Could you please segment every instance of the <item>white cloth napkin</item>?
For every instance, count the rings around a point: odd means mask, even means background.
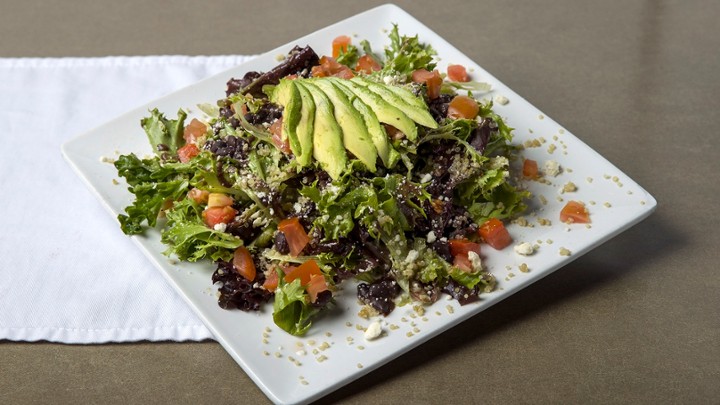
[[[247,56],[191,57],[182,56],[154,57],[61,58],[57,59],[0,59],[0,212],[0,340],[29,341],[43,340],[66,343],[94,343],[150,340],[202,340],[213,337],[158,272],[119,230],[117,222],[107,213],[61,157],[60,146],[67,140],[139,105],[247,60]]]

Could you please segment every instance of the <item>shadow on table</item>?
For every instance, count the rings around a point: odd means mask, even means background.
[[[317,404],[335,403],[375,386],[390,383],[403,372],[445,356],[454,351],[469,346],[480,345],[485,338],[501,331],[506,327],[567,300],[585,295],[604,284],[620,280],[627,274],[649,263],[660,260],[682,246],[686,242],[678,232],[667,224],[660,215],[656,214],[643,222],[561,269],[468,320],[447,331],[385,365],[319,400]]]

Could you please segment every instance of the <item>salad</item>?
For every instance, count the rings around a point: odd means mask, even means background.
[[[389,315],[397,305],[431,304],[446,293],[463,305],[479,300],[482,293],[494,290],[495,278],[482,265],[481,248],[503,249],[513,241],[502,221],[524,212],[528,193],[511,184],[510,161],[515,157],[511,130],[492,109],[492,102],[479,102],[472,92],[487,90],[486,84],[471,81],[464,66],[450,65],[446,74],[437,71],[434,49],[414,36],[401,35],[394,25],[383,53],[375,53],[367,41],[354,45],[350,37],[340,36],[332,42],[332,56],[319,56],[311,47],[295,47],[276,67],[266,72],[251,72],[228,82],[226,96],[215,104],[199,105],[206,117],[189,119],[182,109],[173,120],[156,109],[140,122],[155,152],[154,156],[121,155],[114,164],[136,198],[118,218],[124,234],[142,234],[147,227],[160,227],[166,254],[186,261],[214,261],[213,283],[218,286],[220,308],[258,311],[272,304],[273,320],[280,328],[296,336],[305,334],[318,314],[329,309],[344,280],[357,279],[356,293],[366,315]]]

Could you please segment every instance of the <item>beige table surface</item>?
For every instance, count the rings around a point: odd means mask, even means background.
[[[718,403],[720,396],[720,291],[718,212],[720,155],[720,1],[456,1],[397,3],[546,113],[565,126],[652,193],[659,202],[657,211],[642,223],[538,283],[320,401],[371,404],[374,403]],[[270,1],[54,1],[0,0],[0,57],[186,54],[257,54],[378,4],[374,2],[293,2],[282,4]],[[0,342],[0,403],[267,403],[267,399],[218,344],[213,342],[82,345]]]

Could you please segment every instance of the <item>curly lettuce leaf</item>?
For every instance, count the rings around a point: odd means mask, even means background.
[[[228,233],[217,231],[205,225],[202,218],[202,208],[192,199],[188,198],[175,202],[172,208],[165,212],[168,220],[167,227],[163,230],[161,240],[169,248],[163,253],[169,256],[175,254],[179,259],[194,262],[202,259],[219,260],[230,260],[235,249],[244,243],[241,239]]]
[[[126,214],[120,214],[118,218],[123,232],[129,235],[142,233],[143,229],[141,225],[145,220],[149,226],[155,227],[158,216],[166,202],[176,200],[185,195],[190,185],[190,176],[186,171],[180,172],[173,168],[163,166],[157,157],[152,159],[140,159],[132,154],[120,156],[114,164],[120,176],[125,177],[127,182],[130,186],[129,191],[135,195],[134,203],[125,209]]]
[[[175,120],[168,119],[156,108],[150,111],[151,115],[142,119],[141,124],[147,135],[149,141],[157,154],[161,154],[161,149],[165,149],[171,153],[175,154],[179,148],[186,143],[183,137],[184,131],[184,122],[187,115],[182,109],[178,111],[178,118]],[[157,148],[162,144],[164,147]]]
[[[356,46],[352,45],[348,45],[346,50],[341,49],[339,54],[336,60],[337,62],[346,66],[350,68],[354,68],[360,56],[359,50]]]
[[[280,328],[293,335],[298,336],[303,336],[312,325],[312,318],[320,311],[316,308],[312,307],[309,303],[309,298],[299,278],[289,283],[285,283],[282,276],[280,278],[281,285],[276,289],[273,307],[273,320]]]
[[[395,72],[407,77],[411,75],[414,70],[420,69],[433,70],[436,65],[434,58],[436,51],[428,44],[421,43],[417,35],[412,37],[399,34],[398,28],[397,24],[393,24],[393,28],[389,34],[390,44],[385,50],[385,65],[382,70],[384,72]]]
[[[184,197],[191,187],[196,187],[213,192],[229,192],[237,197],[245,196],[240,189],[228,189],[222,186],[213,170],[214,161],[208,152],[203,152],[189,162],[185,163],[177,162],[163,162],[157,157],[149,159],[141,159],[133,154],[120,156],[114,164],[120,176],[125,178],[129,186],[128,190],[136,196],[133,203],[125,209],[125,213],[118,216],[123,232],[129,235],[143,233],[142,223],[146,222],[151,228],[156,225],[158,216],[166,204]]]
[[[489,292],[494,289],[494,277],[488,272],[481,270],[477,270],[470,272],[460,269],[456,267],[452,267],[448,273],[449,277],[467,288],[472,289],[479,284],[485,285],[484,291]]]

